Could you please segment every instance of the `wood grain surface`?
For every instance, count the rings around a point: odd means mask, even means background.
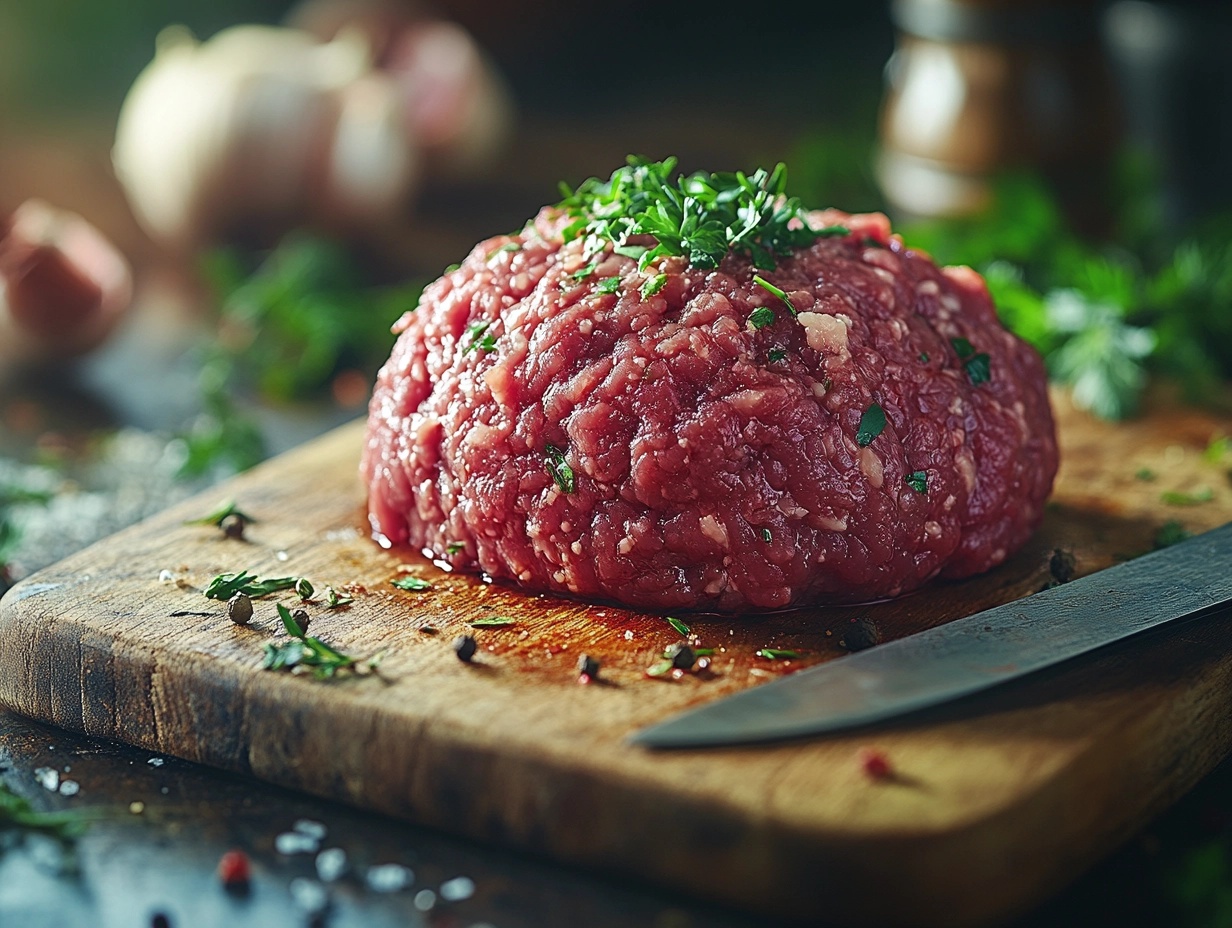
[[[1054,550],[1071,552],[1080,575],[1144,552],[1169,519],[1199,532],[1232,518],[1229,461],[1202,454],[1214,437],[1232,432],[1232,421],[1159,401],[1137,422],[1115,427],[1088,419],[1056,395],[1065,463],[1044,527],[1024,550],[991,574],[884,603],[736,618],[685,615],[697,646],[717,649],[708,672],[652,680],[643,673],[679,635],[662,617],[521,592],[440,571],[411,552],[382,550],[368,539],[356,469],[362,426],[356,422],[41,572],[15,587],[0,606],[0,702],[64,727],[244,773],[451,831],[673,886],[706,898],[801,920],[839,925],[982,924],[1011,916],[1057,889],[1185,791],[1232,748],[1232,621],[1216,619],[1141,639],[903,723],[836,737],[756,748],[654,754],[625,744],[630,732],[687,708],[841,653],[854,619],[870,621],[885,641],[1034,592],[1048,582]],[[316,585],[309,632],[354,655],[384,655],[378,674],[323,681],[259,668],[264,644],[286,639],[274,603],[297,604],[291,592],[260,599],[251,624],[237,627],[200,591],[215,574],[243,568],[265,576],[304,575]],[[211,509],[224,496],[258,519],[241,541],[184,521]],[[864,774],[861,750],[884,751],[895,774],[879,781]],[[455,659],[450,640],[464,632],[476,636],[480,653],[471,665]],[[601,681],[579,686],[576,666],[582,652],[602,661]],[[434,589],[417,593],[395,589],[389,580],[410,573],[430,580]],[[801,650],[801,661],[769,661],[754,655],[763,646]],[[322,591],[329,585],[354,594],[351,606],[328,610]],[[1210,500],[1185,507],[1163,501],[1170,491]],[[494,616],[513,620],[503,628],[473,628],[467,623]]]

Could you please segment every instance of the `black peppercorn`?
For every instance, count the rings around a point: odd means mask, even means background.
[[[453,640],[453,648],[459,660],[465,663],[470,663],[477,650],[477,643],[474,637],[469,635],[460,635]]]
[[[246,625],[251,619],[253,612],[252,602],[248,594],[241,591],[234,594],[227,602],[227,614],[231,621],[238,625]]]
[[[881,632],[877,625],[870,618],[862,617],[853,621],[848,627],[839,643],[848,651],[855,652],[872,647],[881,642]]]
[[[665,652],[665,657],[671,661],[673,668],[686,671],[692,669],[695,661],[695,653],[689,645],[681,642],[677,642],[668,647]]]
[[[593,680],[598,677],[600,669],[600,662],[594,658],[586,654],[582,654],[579,658],[577,665],[579,675],[588,677]]]
[[[246,526],[246,521],[244,517],[237,513],[232,513],[225,516],[219,523],[219,527],[226,538],[238,540],[243,538]]]

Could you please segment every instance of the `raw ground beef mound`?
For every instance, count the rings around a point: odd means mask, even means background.
[[[969,268],[941,268],[891,235],[885,216],[810,213],[812,226],[846,225],[851,235],[820,239],[761,275],[786,292],[798,316],[752,278],[757,272],[745,258],[729,254],[716,270],[693,269],[684,258],[662,259],[641,273],[633,260],[607,252],[584,278],[583,240],[560,244],[561,214],[546,208],[523,232],[479,243],[462,265],[428,287],[420,304],[397,323],[400,338],[374,389],[362,465],[372,528],[382,542],[414,545],[462,570],[476,570],[526,586],[654,609],[756,610],[809,602],[857,601],[898,595],[938,576],[965,577],[1001,563],[1038,525],[1057,467],[1057,445],[1039,355],[1000,326],[982,278]],[[863,448],[856,441],[862,417],[874,402],[884,410],[885,428]],[[759,306],[774,310],[775,322],[756,329],[749,316]],[[561,453],[573,477],[549,472],[552,448]],[[988,381],[968,365],[974,353],[988,355]],[[643,299],[642,284],[662,272],[663,288]]]

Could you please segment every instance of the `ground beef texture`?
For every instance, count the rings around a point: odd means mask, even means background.
[[[645,269],[608,249],[593,262],[582,239],[561,244],[562,215],[546,208],[521,233],[482,241],[460,266],[427,287],[419,304],[394,326],[400,336],[373,392],[361,468],[374,536],[386,545],[410,545],[459,570],[477,571],[524,586],[653,610],[757,611],[808,603],[865,601],[903,594],[936,577],[962,578],[997,566],[1037,528],[1056,472],[1057,447],[1041,360],[1034,350],[1000,326],[984,280],[968,267],[941,268],[894,236],[884,215],[808,214],[814,228],[843,224],[851,234],[820,239],[763,272],[731,253],[714,269],[693,268],[684,258],[661,258]],[[859,430],[874,403],[884,412],[884,426],[870,442]],[[757,327],[750,318],[760,306],[774,311],[774,322]],[[753,279],[757,274],[784,292],[792,307]]]

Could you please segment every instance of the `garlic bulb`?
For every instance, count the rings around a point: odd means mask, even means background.
[[[298,224],[324,223],[358,227],[387,222],[400,213],[418,181],[421,158],[393,81],[373,69],[366,41],[356,32],[344,31],[327,43],[296,29],[238,25],[201,44],[180,28],[160,35],[156,58],[136,80],[121,110],[113,154],[115,170],[140,221],[154,238],[183,250],[230,235],[279,231]]]

